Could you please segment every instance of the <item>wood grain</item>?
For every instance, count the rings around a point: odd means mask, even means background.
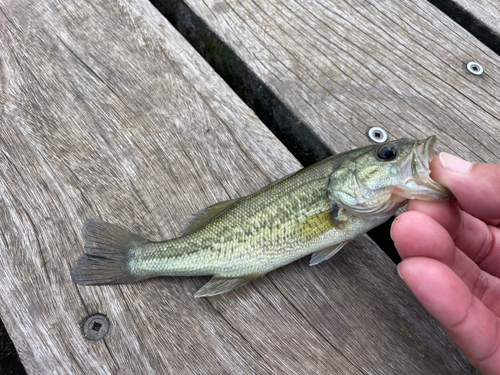
[[[500,145],[500,109],[499,104],[500,58],[436,8],[424,0],[384,1],[337,1],[325,0],[311,1],[255,0],[251,1],[221,0],[153,0],[160,6],[176,10],[170,13],[180,29],[185,29],[194,41],[204,25],[235,54],[260,82],[271,90],[274,96],[285,105],[298,121],[284,124],[287,128],[305,127],[335,153],[366,143],[368,130],[374,126],[385,128],[391,140],[405,137],[422,138],[435,133],[440,141],[437,149],[460,155],[474,161],[499,162],[499,157],[496,151]],[[465,67],[469,61],[478,61],[486,70],[482,76],[473,76]],[[199,44],[204,54],[211,57],[211,51],[204,47],[207,43],[203,39]]]
[[[95,217],[109,221],[156,241],[178,235],[189,215],[216,201],[243,196],[301,167],[295,159],[175,30],[147,1],[102,0],[90,2],[1,0],[0,7],[0,104],[2,127],[0,133],[0,313],[28,373],[92,374],[309,373],[361,374],[414,373],[464,374],[475,372],[433,319],[424,312],[396,275],[394,266],[370,240],[363,236],[329,262],[310,268],[306,259],[280,269],[235,292],[213,298],[196,299],[191,296],[208,278],[158,278],[130,285],[80,288],[71,282],[69,268],[83,250],[80,229],[85,219]],[[104,313],[112,324],[104,340],[93,342],[84,339],[81,328],[89,314]]]

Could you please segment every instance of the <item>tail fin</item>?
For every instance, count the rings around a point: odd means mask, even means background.
[[[141,280],[147,277],[132,274],[129,263],[132,251],[151,242],[137,235],[131,233],[115,225],[96,219],[89,219],[83,224],[82,233],[86,253],[79,257],[72,268],[71,273],[72,280],[77,284],[90,285],[129,283]]]

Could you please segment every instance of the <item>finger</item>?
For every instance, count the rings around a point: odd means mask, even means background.
[[[500,219],[496,219],[494,220],[486,220],[486,223],[492,226],[496,227],[500,227]]]
[[[431,177],[452,191],[456,198],[460,207],[467,212],[480,219],[493,220],[498,223],[500,208],[500,165],[494,164],[473,164],[449,154],[442,153],[433,159],[431,166]]]
[[[500,315],[500,280],[481,270],[473,261],[457,248],[448,232],[436,221],[423,213],[415,211],[409,211],[399,216],[393,223],[391,230],[391,236],[402,259],[406,259],[414,257],[425,257],[437,260],[451,268],[475,296],[480,299],[496,314]]]
[[[407,209],[409,211],[418,211],[424,213],[432,218],[445,228],[453,239],[457,237],[462,227],[462,220],[461,211],[454,202],[433,202],[418,200],[410,200]]]
[[[413,257],[429,257],[440,261],[451,267],[455,263],[456,247],[449,233],[438,223],[435,220],[423,213],[415,211],[407,211],[396,218],[393,223],[391,229],[391,237],[402,259]]]
[[[462,227],[455,239],[455,245],[459,248],[477,264],[482,269],[492,275],[500,277],[500,229],[487,224],[466,212],[462,212]]]
[[[480,278],[480,269],[473,261],[457,250],[452,238],[446,230],[432,218],[420,212],[414,211],[409,211],[396,218],[392,225],[391,233],[395,246],[399,253],[402,259],[414,257],[425,257],[437,260],[452,268],[457,275],[462,279],[471,290],[476,287],[483,289],[481,285],[477,285]]]
[[[452,268],[471,290],[474,288],[480,278],[480,269],[472,260],[468,258],[462,253],[458,251],[449,233],[438,223],[430,217],[420,212],[414,211],[409,211],[396,218],[392,225],[391,233],[395,246],[399,253],[402,259],[414,257],[425,257],[437,260]]]
[[[417,298],[427,310],[432,315],[439,321],[446,331],[467,357],[470,362],[484,374],[497,374],[500,367],[500,323],[498,318],[474,296],[458,276],[447,266],[435,260],[424,258],[411,258],[402,261],[398,266],[398,272]]]
[[[477,264],[483,270],[494,276],[500,277],[500,229],[489,225],[467,213],[461,210],[451,202],[431,202],[412,200],[408,205],[408,211],[418,211],[423,213],[432,218],[445,228],[454,240],[455,245]]]

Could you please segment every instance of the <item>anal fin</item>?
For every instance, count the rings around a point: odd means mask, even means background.
[[[246,275],[246,276],[231,278],[227,278],[216,276],[214,276],[211,280],[195,293],[194,297],[198,298],[201,297],[207,297],[225,293],[245,285],[249,283],[259,277],[261,275]]]
[[[329,259],[342,249],[343,246],[349,242],[350,241],[346,241],[339,244],[337,244],[322,250],[316,252],[311,255],[310,263],[310,267],[318,264],[324,261]]]

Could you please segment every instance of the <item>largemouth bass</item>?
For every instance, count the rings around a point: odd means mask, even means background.
[[[87,220],[82,230],[86,251],[75,263],[71,272],[72,279],[76,284],[93,285],[129,283],[157,276],[190,276],[213,275],[212,279],[196,293],[194,297],[204,297],[224,293],[246,284],[270,271],[312,253],[310,264],[315,265],[330,258],[349,241],[386,221],[410,199],[437,200],[453,200],[451,192],[430,178],[429,164],[434,156],[433,147],[436,140],[434,136],[424,140],[403,139],[378,145],[372,145],[335,155],[273,183],[249,196],[216,204],[203,211],[182,236],[162,242],[152,242],[116,226],[96,219]]]

